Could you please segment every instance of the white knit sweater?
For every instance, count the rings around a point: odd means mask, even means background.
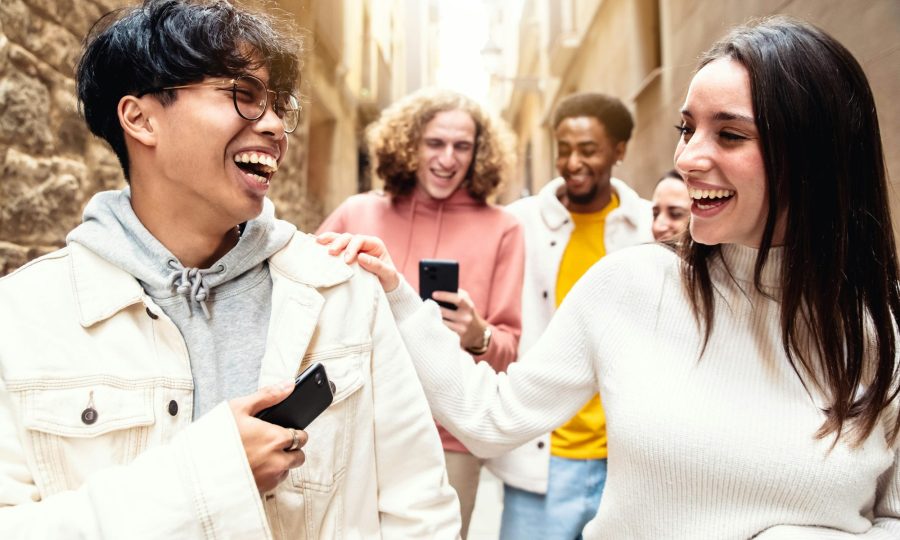
[[[458,337],[443,325],[434,302],[422,302],[406,284],[388,295],[436,418],[479,456],[495,456],[565,422],[599,389],[607,416],[609,443],[609,474],[597,517],[585,528],[585,539],[670,538],[727,539],[900,538],[900,469],[896,465],[897,449],[888,447],[881,425],[858,449],[840,441],[829,453],[832,439],[816,440],[813,436],[824,420],[821,397],[810,397],[781,349],[779,304],[754,290],[751,282],[757,250],[723,245],[723,255],[736,279],[727,277],[720,260],[711,269],[717,294],[714,329],[703,357],[698,360],[702,336],[695,322],[679,274],[677,257],[663,246],[644,245],[613,253],[594,266],[569,293],[541,340],[530,350],[527,361],[511,365],[507,374],[497,374],[485,363],[474,364],[458,347]],[[781,252],[775,249],[763,274],[764,289],[775,294]]]

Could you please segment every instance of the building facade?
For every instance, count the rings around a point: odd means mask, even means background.
[[[500,52],[490,98],[518,135],[519,171],[502,200],[513,200],[523,193],[534,193],[556,175],[551,120],[552,111],[560,99],[574,92],[597,91],[619,96],[633,112],[636,124],[624,162],[613,173],[631,184],[642,196],[649,197],[658,178],[672,167],[677,134],[672,126],[680,122],[679,111],[699,55],[733,26],[754,17],[782,14],[798,17],[824,28],[849,48],[865,69],[875,94],[889,174],[895,184],[900,181],[900,2],[893,0],[757,0],[735,1],[703,0],[525,0],[511,9],[510,3],[497,0],[491,3],[494,14],[493,37]],[[892,197],[896,233],[900,216],[900,198]]]

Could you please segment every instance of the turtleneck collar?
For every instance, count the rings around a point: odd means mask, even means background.
[[[749,284],[753,284],[756,261],[760,253],[759,249],[736,244],[724,244],[720,246],[722,257],[732,276],[738,281]],[[779,289],[782,285],[781,277],[785,247],[773,247],[769,249],[767,260],[761,274],[761,285],[768,289]]]

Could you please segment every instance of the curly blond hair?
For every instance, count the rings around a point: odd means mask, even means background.
[[[503,180],[513,169],[515,156],[512,134],[502,121],[490,115],[474,101],[463,95],[453,91],[433,89],[423,89],[403,98],[384,110],[377,121],[373,122],[365,132],[374,173],[385,182],[384,190],[393,196],[405,195],[411,192],[416,185],[418,164],[418,148],[425,126],[440,112],[459,110],[469,113],[476,126],[475,148],[472,163],[462,185],[474,199],[483,201],[497,190]]]

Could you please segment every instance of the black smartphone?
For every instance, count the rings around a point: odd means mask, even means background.
[[[316,362],[303,371],[296,379],[294,388],[291,394],[281,402],[259,412],[255,416],[260,419],[283,427],[304,430],[311,422],[331,405],[335,391],[333,383],[329,381],[324,366],[320,363]]]
[[[458,283],[459,269],[458,262],[454,260],[434,259],[423,259],[419,261],[419,283],[420,295],[422,299],[432,299],[432,293],[435,291],[445,291],[457,293],[459,287]],[[457,306],[453,304],[437,301],[440,306],[453,310],[457,310]]]

